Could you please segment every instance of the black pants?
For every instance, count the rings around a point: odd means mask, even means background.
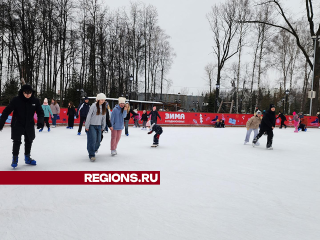
[[[73,127],[74,125],[74,115],[69,115],[68,122],[68,127]]]
[[[282,128],[282,126],[283,126],[287,127],[284,122],[285,122],[285,120],[281,120],[281,124],[280,128]]]
[[[48,129],[49,127],[50,129],[49,118],[49,117],[44,117],[44,121]]]
[[[258,140],[264,133],[265,132],[266,132],[268,136],[267,139],[267,144],[272,145],[273,136],[273,132],[272,128],[271,130],[261,129],[260,127],[260,130],[257,136]]]
[[[302,132],[303,130],[304,132],[306,127],[305,124],[300,123],[299,127],[297,128],[301,128]]]
[[[151,126],[153,123],[157,124],[157,120],[155,121],[151,120]]]
[[[18,139],[13,140],[13,148],[12,152],[13,156],[18,156],[19,154],[21,142],[21,137],[20,135],[20,140]],[[24,137],[25,147],[25,155],[30,155],[32,144],[33,141],[29,139],[27,135],[23,135],[26,137]]]
[[[87,117],[84,117],[80,116],[80,120],[78,132],[81,132],[82,130],[83,123],[85,122],[86,118]]]
[[[155,133],[157,134],[154,135],[154,140],[153,138],[154,144],[159,144],[159,140],[160,136],[161,135],[163,131],[159,131]]]

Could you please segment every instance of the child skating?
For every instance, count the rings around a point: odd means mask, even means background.
[[[297,133],[298,133],[298,128],[300,121],[298,114],[295,113],[297,112],[293,112],[293,120],[292,120],[294,123],[294,128],[295,128],[294,132]]]
[[[48,129],[48,132],[50,132],[49,116],[51,115],[51,119],[52,118],[54,117],[51,109],[49,105],[48,106],[48,102],[47,98],[45,98],[43,103],[42,108],[44,112],[44,122],[45,122]],[[43,128],[42,128],[38,131],[41,132],[43,131]]]
[[[154,135],[153,144],[151,147],[157,147],[159,144],[159,140],[160,136],[163,132],[162,127],[154,123],[152,124],[150,129],[152,129],[147,133],[150,134],[153,132],[157,133]]]
[[[247,121],[246,126],[247,130],[246,137],[244,143],[244,145],[248,143],[250,138],[251,133],[253,130],[254,134],[254,138],[253,136],[254,139],[258,134],[259,124],[260,126],[262,118],[261,115],[261,111],[258,110],[253,117],[252,117]],[[261,145],[257,141],[255,145],[257,146]]]
[[[269,150],[272,150],[273,132],[273,130],[275,126],[276,117],[275,116],[275,106],[274,104],[270,104],[270,109],[264,114],[262,119],[261,124],[260,130],[258,135],[254,138],[252,143],[253,147],[257,145],[256,144],[261,136],[266,132],[268,136],[266,148]]]
[[[142,126],[141,130],[147,130],[147,125],[146,127],[148,119],[148,118],[146,110],[143,110],[143,113],[141,119],[143,123],[143,128]]]

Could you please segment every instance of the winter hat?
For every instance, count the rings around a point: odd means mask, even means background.
[[[270,104],[270,109],[273,108],[275,108],[275,105],[274,104]]]
[[[296,112],[293,112],[293,115],[296,115]]]
[[[119,104],[123,103],[124,105],[126,101],[126,98],[123,97],[119,97],[118,100]]]
[[[21,89],[22,92],[31,93],[33,92],[33,90],[31,86],[32,85],[25,84],[27,85],[23,85]]]
[[[99,93],[96,98],[97,101],[101,100],[105,100],[106,99],[106,95],[102,93]]]
[[[48,99],[46,97],[44,100],[44,103],[48,103]]]
[[[84,100],[89,100],[89,98],[87,97],[85,97]]]
[[[259,110],[255,113],[258,114],[262,114],[260,110]]]

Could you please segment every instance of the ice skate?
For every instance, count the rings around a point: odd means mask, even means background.
[[[31,155],[25,155],[25,163],[31,165],[36,165],[36,161],[29,156]]]
[[[111,150],[111,155],[114,156],[117,154],[116,151],[117,150]]]
[[[252,144],[253,147],[258,146],[256,144],[258,140],[258,138],[257,137],[253,139]]]
[[[43,128],[38,131],[40,132],[44,131],[43,130]]]
[[[13,167],[15,169],[18,165],[18,156],[13,156],[11,167]]]
[[[81,132],[78,132],[77,135],[81,135]]]
[[[245,145],[249,142],[246,141],[244,141],[244,145]]]
[[[158,147],[158,144],[154,143],[154,144],[150,146],[152,147]]]
[[[50,130],[52,129],[48,128],[48,132],[50,132]]]
[[[97,159],[94,157],[90,157],[90,161],[93,162]]]
[[[266,148],[268,150],[273,150],[272,144],[267,143]]]

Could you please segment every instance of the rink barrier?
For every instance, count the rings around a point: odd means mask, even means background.
[[[161,121],[159,118],[157,123],[161,125],[184,126],[213,126],[218,118],[220,120],[223,119],[227,127],[238,127],[245,126],[247,121],[254,115],[252,114],[236,114],[216,113],[194,112],[164,112],[160,111],[162,112],[158,112],[161,118]],[[59,117],[57,120],[57,124],[61,125],[65,125],[68,123],[67,108],[61,108],[60,111]],[[307,127],[318,127],[319,125],[318,118],[315,116],[304,116],[307,120]],[[292,119],[293,119],[293,115],[286,115],[287,121],[284,123],[288,126],[294,126]],[[75,118],[74,125],[78,125],[80,121],[80,118]],[[11,124],[12,113],[7,120],[6,124]],[[144,111],[138,111],[140,119]],[[132,125],[134,122],[132,117],[128,123]],[[276,119],[276,125],[280,125],[280,119]],[[0,115],[5,107],[0,107]],[[34,115],[35,123],[37,120],[37,114]],[[51,119],[50,117],[49,122],[52,123]],[[138,122],[141,124],[141,121]]]

